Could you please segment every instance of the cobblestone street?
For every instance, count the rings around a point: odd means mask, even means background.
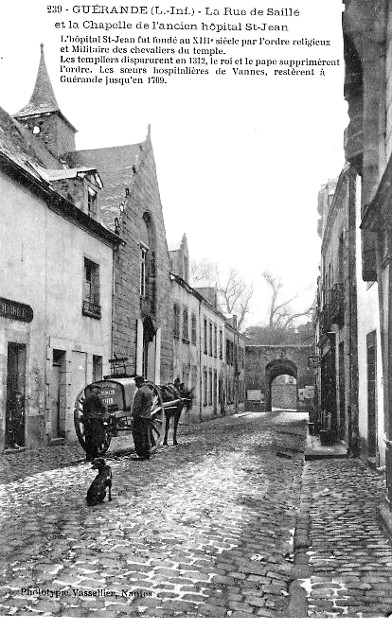
[[[85,494],[94,474],[86,463],[29,475],[25,468],[22,481],[1,485],[3,551],[1,561],[0,613],[23,615],[47,613],[70,616],[250,616],[285,616],[292,562],[290,554],[300,487],[305,428],[298,418],[285,423],[284,413],[241,415],[205,423],[197,427],[197,434],[181,435],[182,445],[163,449],[149,462],[133,462],[125,455],[110,460],[114,473],[113,501],[93,508],[86,507]]]
[[[363,464],[359,459],[327,459],[306,462],[304,468],[301,501],[301,513],[297,523],[296,535],[299,549],[297,560],[307,577],[299,582],[307,593],[308,617],[378,617],[386,616],[392,609],[392,556],[390,543],[377,521],[377,508],[385,499],[385,486],[383,477]]]
[[[2,456],[1,517],[3,544],[1,561],[0,614],[106,617],[134,616],[139,617],[274,617],[297,616],[322,617],[361,617],[384,616],[392,609],[392,558],[390,544],[376,520],[376,506],[384,500],[384,478],[355,459],[330,459],[304,462],[306,423],[301,413],[277,412],[270,414],[253,413],[218,419],[180,430],[180,446],[163,448],[148,462],[133,462],[120,449],[130,445],[129,438],[115,439],[117,451],[108,458],[114,473],[113,501],[88,509],[84,495],[94,476],[89,464],[79,461],[83,455],[77,446]]]

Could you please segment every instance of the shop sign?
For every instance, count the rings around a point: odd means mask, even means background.
[[[107,406],[109,410],[119,410],[123,409],[124,405],[123,400],[123,393],[122,386],[113,382],[108,381],[106,382],[97,382],[101,389],[100,396],[103,404]]]
[[[33,312],[32,308],[28,305],[15,301],[9,300],[5,298],[0,297],[0,316],[8,319],[15,320],[28,323],[33,320]]]
[[[309,368],[313,368],[314,369],[319,368],[320,364],[320,357],[316,355],[312,356],[309,356],[308,360],[308,364]]]

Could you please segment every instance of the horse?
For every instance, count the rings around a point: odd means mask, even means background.
[[[187,412],[192,406],[194,388],[189,389],[185,388],[184,384],[177,381],[170,383],[168,385],[158,386],[164,404],[165,422],[165,432],[163,445],[168,445],[168,435],[170,427],[170,422],[172,418],[174,419],[173,432],[173,445],[178,445],[177,436],[177,430],[181,415],[184,408]],[[167,407],[164,403],[170,403]]]

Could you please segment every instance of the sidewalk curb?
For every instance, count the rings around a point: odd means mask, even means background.
[[[293,546],[294,557],[291,575],[292,580],[289,589],[289,600],[287,612],[287,616],[291,618],[308,618],[308,604],[306,591],[302,585],[303,580],[311,577],[311,570],[309,566],[309,558],[307,551],[310,546],[310,540],[309,536],[310,530],[310,505],[302,495],[303,470],[302,468],[300,495],[300,504],[296,519]],[[305,458],[303,462],[303,469],[305,465]]]
[[[392,515],[390,510],[386,504],[382,504],[378,506],[376,512],[378,521],[389,540],[392,544]]]

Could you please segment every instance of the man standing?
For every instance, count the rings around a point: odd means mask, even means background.
[[[138,458],[134,457],[133,460],[146,460],[150,458],[150,427],[152,400],[152,393],[142,376],[136,376],[134,380],[137,388],[133,401],[132,412],[132,433],[136,451]]]
[[[100,395],[100,386],[94,383],[89,389],[89,391],[83,403],[83,421],[85,433],[86,455],[86,460],[92,461],[99,456],[99,446],[104,442],[105,436],[103,421],[103,419],[105,412],[105,407],[102,402]]]
[[[16,391],[12,399],[7,404],[7,410],[6,429],[7,433],[6,440],[6,447],[11,448],[18,448],[24,445],[24,409],[23,405],[22,394],[20,391]]]

